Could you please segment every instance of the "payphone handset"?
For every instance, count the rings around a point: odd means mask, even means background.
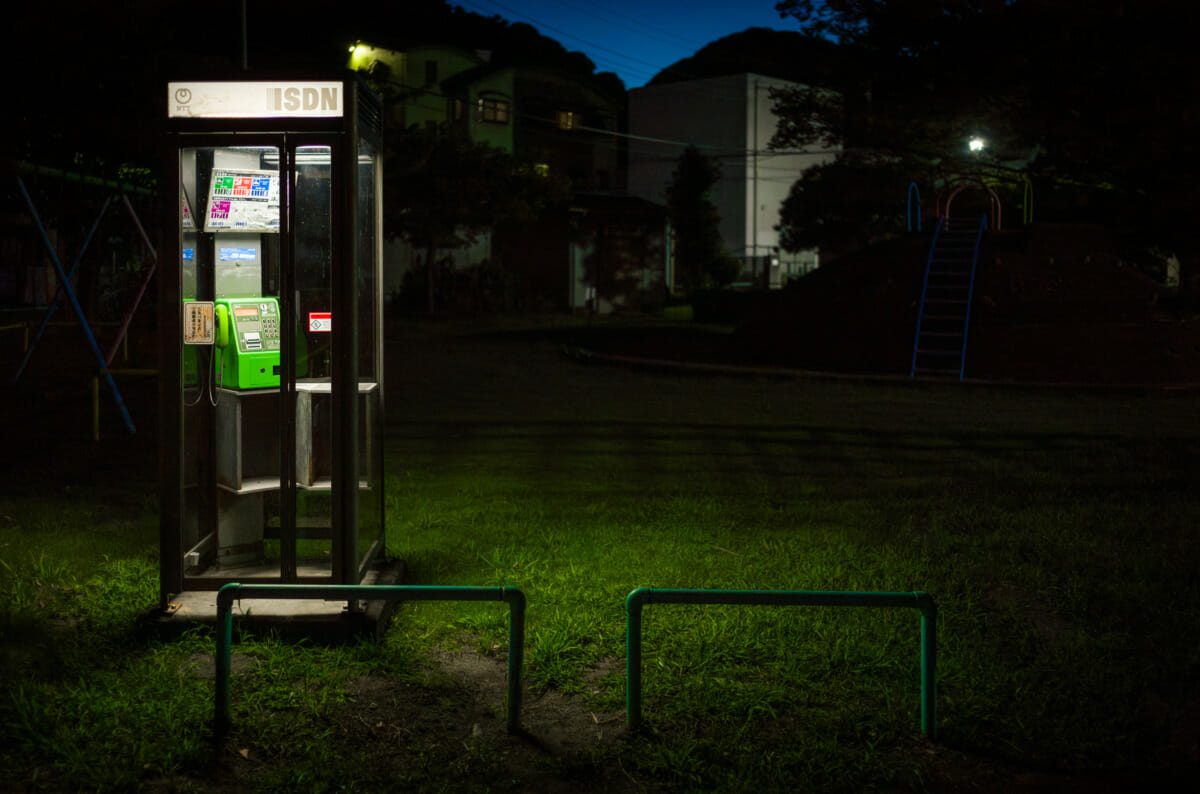
[[[231,299],[218,299],[215,306],[215,345],[218,349],[221,362],[217,386],[239,390],[277,387],[279,383],[280,361],[280,313],[277,299],[272,296]]]
[[[214,341],[217,348],[226,348],[228,345],[229,314],[227,305],[217,305],[215,308],[215,337]]]

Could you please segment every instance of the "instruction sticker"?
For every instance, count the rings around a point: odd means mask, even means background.
[[[214,301],[185,301],[183,305],[183,341],[185,345],[212,345],[214,341]]]
[[[332,325],[331,312],[309,312],[309,332],[332,332]]]

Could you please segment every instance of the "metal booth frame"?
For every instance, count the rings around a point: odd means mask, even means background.
[[[168,83],[164,195],[182,197],[165,205],[159,274],[160,538],[160,606],[169,612],[182,592],[215,590],[231,581],[283,584],[359,584],[384,554],[386,542],[382,467],[383,363],[381,199],[382,107],[378,98],[355,76],[268,79],[241,74],[231,79]],[[201,208],[185,199],[184,152],[254,149],[278,152],[279,227],[269,243],[277,253],[278,339],[277,391],[278,509],[270,531],[278,533],[278,567],[261,575],[232,569],[195,575],[196,565],[220,540],[213,508],[194,509],[195,491],[217,491],[209,482],[196,483],[194,456],[216,458],[213,438],[221,431],[212,388],[219,378],[216,346],[195,350],[195,368],[186,374],[186,321],[212,317],[217,296],[212,276],[194,278],[193,295],[186,295],[184,270],[187,209],[197,219]],[[320,394],[328,394],[329,525],[328,571],[304,573],[297,561],[297,421],[302,421],[306,383],[298,383],[297,345],[303,346],[299,290],[294,282],[301,253],[297,239],[297,176],[301,150],[327,150],[329,253],[328,278],[329,308],[320,314],[328,319],[327,377]],[[304,113],[308,90],[340,91],[339,112]],[[359,544],[360,505],[366,503],[378,534],[367,547]],[[188,378],[199,381],[201,395],[191,402]],[[263,443],[268,458],[275,458],[270,436]],[[249,445],[238,425],[235,443]],[[210,405],[201,403],[206,376]],[[364,409],[363,391],[371,392]]]

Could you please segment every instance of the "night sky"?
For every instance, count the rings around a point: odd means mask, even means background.
[[[786,30],[798,30],[795,21],[781,18],[774,9],[774,0],[693,0],[689,1],[585,0],[453,0],[452,4],[485,16],[499,15],[509,21],[531,24],[546,36],[556,40],[569,50],[580,50],[595,63],[597,72],[611,71],[619,74],[627,88],[641,87],[661,70],[679,60],[690,56],[709,43],[752,27],[767,27]]]

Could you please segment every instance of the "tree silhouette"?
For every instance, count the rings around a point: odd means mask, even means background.
[[[667,190],[667,206],[676,241],[676,273],[683,289],[690,290],[705,286],[724,285],[732,281],[737,275],[737,264],[723,248],[719,232],[720,217],[709,197],[712,188],[720,178],[720,166],[700,153],[696,147],[690,145],[681,155]]]
[[[387,134],[384,174],[385,182],[384,235],[391,238],[400,236],[425,253],[427,273],[427,310],[432,315],[436,307],[436,250],[470,245],[483,230],[505,223],[517,223],[533,219],[543,208],[569,199],[569,184],[563,176],[541,172],[507,153],[441,127],[412,128]]]
[[[902,198],[908,179],[932,186],[954,174],[981,178],[1017,194],[1026,177],[1033,183],[1042,217],[1107,224],[1138,245],[1176,251],[1184,263],[1200,264],[1200,244],[1186,219],[1200,213],[1200,191],[1194,178],[1200,132],[1200,66],[1189,31],[1196,30],[1200,10],[1190,0],[1145,0],[1139,3],[1072,0],[906,0],[884,3],[783,0],[775,8],[796,19],[807,33],[835,39],[847,54],[833,90],[803,89],[777,94],[781,124],[776,146],[802,148],[818,141],[845,146],[837,168],[814,169],[793,189],[792,211],[782,221],[807,241],[816,231],[811,210],[849,217],[864,191],[898,197],[875,211],[885,217],[871,229],[881,235],[904,211]],[[854,233],[864,243],[869,229],[830,224],[830,238]],[[982,132],[988,147],[973,156],[964,149],[968,137]]]

